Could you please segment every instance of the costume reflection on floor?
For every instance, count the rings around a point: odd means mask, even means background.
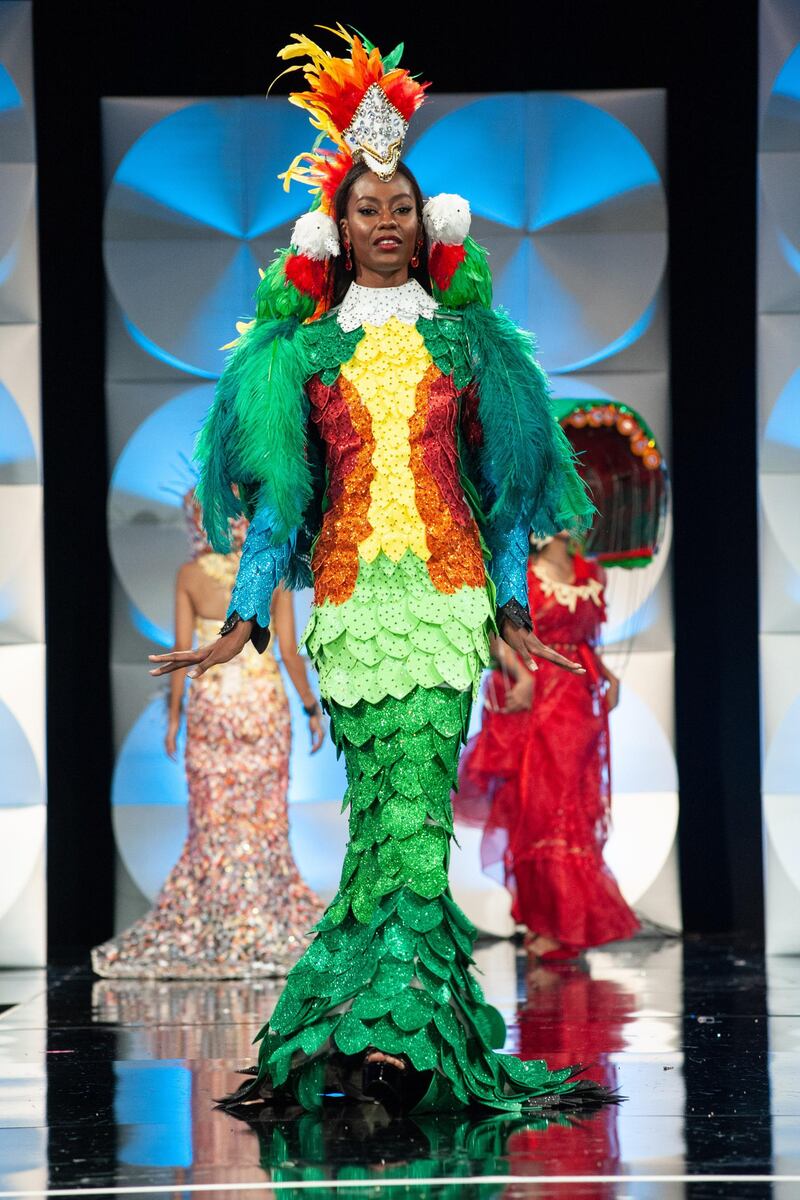
[[[304,1113],[296,1106],[254,1123],[255,1136],[242,1136],[241,1126],[214,1113],[211,1099],[225,1086],[226,1070],[223,1062],[248,1053],[251,1023],[280,994],[278,980],[216,982],[101,980],[92,989],[92,1024],[125,1030],[127,1054],[136,1058],[129,1104],[143,1106],[155,1083],[143,1079],[147,1070],[155,1081],[159,1065],[183,1083],[173,1094],[181,1098],[182,1109],[172,1114],[177,1126],[191,1132],[189,1161],[179,1138],[171,1142],[163,1123],[147,1121],[137,1129],[134,1158],[124,1158],[127,1168],[181,1166],[183,1184],[209,1182],[203,1168],[227,1171],[233,1191],[239,1182],[258,1183],[257,1165],[265,1172],[264,1187],[280,1182],[282,1196],[305,1197],[308,1190],[289,1185],[314,1183],[314,1196],[341,1197],[345,1181],[408,1181],[407,1187],[420,1192],[422,1179],[452,1181],[436,1185],[436,1197],[458,1200],[465,1195],[497,1197],[499,1184],[463,1183],[464,1176],[508,1176],[510,1183],[520,1167],[508,1153],[515,1144],[530,1174],[534,1155],[554,1174],[590,1153],[596,1171],[612,1125],[604,1119],[609,1106],[589,1117],[557,1112],[524,1116],[517,1114],[432,1114],[415,1118],[391,1118],[378,1104],[349,1105],[332,1113]],[[598,1032],[586,1031],[585,1001],[594,998],[581,979],[570,987],[565,1009],[592,1049],[592,1059],[606,1034],[612,1051],[619,1043],[618,1029],[608,1021],[608,992],[617,985],[603,981],[598,999]],[[120,1122],[125,1111],[125,1061],[116,1075],[115,1113]],[[559,987],[543,989],[543,1018],[548,1030]],[[559,1063],[568,1063],[568,1046],[557,1043]],[[340,1185],[326,1189],[320,1175]],[[546,1047],[532,1042],[537,1055]],[[558,1154],[549,1151],[557,1137]]]
[[[572,676],[542,661],[533,675],[533,699],[529,710],[503,712],[511,680],[503,669],[495,669],[485,683],[486,700],[480,732],[471,739],[459,764],[459,790],[453,797],[456,819],[482,827],[481,859],[486,873],[498,875],[512,893],[512,918],[534,933],[558,942],[566,954],[633,935],[639,925],[603,858],[611,817],[610,737],[604,665],[597,652],[605,617],[606,572],[604,566],[640,567],[649,564],[659,547],[663,531],[666,479],[660,453],[641,419],[627,407],[595,402],[576,406],[563,416],[567,432],[580,454],[580,469],[601,512],[588,538],[593,559],[574,552],[572,581],[561,581],[548,573],[545,555],[532,549],[528,567],[529,604],[537,631],[544,641],[581,660],[587,669],[584,677]],[[529,671],[521,661],[514,670]]]
[[[235,661],[217,666],[190,683],[186,713],[186,773],[188,784],[188,836],[179,858],[167,878],[152,909],[121,934],[91,951],[95,973],[106,977],[217,978],[285,974],[308,943],[307,932],[323,913],[323,905],[299,875],[289,843],[288,791],[291,721],[283,680],[271,647],[261,656],[251,644]],[[203,535],[198,508],[190,493],[184,501],[194,564],[220,587],[227,602],[237,573],[247,521],[230,522],[231,551],[215,554]],[[215,638],[221,621],[194,615],[194,635],[199,644]]]
[[[518,1014],[519,1048],[523,1058],[534,1057],[546,1052],[555,1066],[570,1063],[578,1045],[591,1065],[586,1073],[611,1089],[619,1085],[614,1054],[626,1048],[625,1027],[635,1020],[637,996],[615,978],[594,978],[586,964],[529,962],[525,976],[526,1002]],[[581,1122],[580,1136],[567,1126],[530,1127],[513,1130],[506,1145],[513,1175],[572,1175],[619,1174],[621,1162],[620,1141],[617,1126],[620,1112],[613,1106],[606,1106],[591,1119]],[[586,1184],[582,1193],[592,1200],[611,1200],[619,1194],[616,1183]],[[512,1183],[509,1187],[508,1196],[516,1195]]]
[[[338,891],[263,1030],[256,1073],[228,1103],[239,1112],[242,1102],[291,1103],[318,1110],[332,1090],[358,1097],[365,1051],[405,1056],[427,1088],[413,1111],[455,1110],[476,1104],[514,1112],[531,1103],[579,1103],[600,1093],[573,1073],[499,1054],[506,1028],[470,969],[475,930],[451,897],[447,875],[452,829],[450,793],[495,620],[529,630],[525,570],[528,532],[551,533],[567,524],[582,529],[592,511],[566,439],[551,410],[544,374],[533,356],[530,336],[490,307],[491,281],[484,252],[469,236],[469,204],[455,195],[416,200],[416,182],[398,158],[407,121],[424,98],[424,87],[397,65],[402,46],[387,57],[339,27],[351,57],[336,60],[299,34],[282,55],[306,58],[307,91],[294,96],[335,147],[296,158],[286,175],[317,186],[317,206],[296,223],[291,249],[279,252],[258,288],[256,320],[241,328],[199,441],[200,494],[210,537],[222,549],[228,520],[244,507],[252,516],[227,625],[251,619],[259,641],[273,586],[283,577],[292,586],[314,585],[315,605],[303,639],[320,674],[320,689],[347,772],[350,839]],[[333,213],[363,175],[372,188],[395,174],[418,228],[408,281],[391,287],[349,284]]]

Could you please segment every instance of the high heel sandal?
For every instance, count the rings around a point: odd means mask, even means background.
[[[405,1055],[391,1055],[404,1063],[402,1068],[384,1059],[369,1061],[368,1055],[377,1052],[373,1049],[367,1049],[362,1066],[362,1090],[364,1095],[383,1105],[387,1112],[394,1115],[408,1112],[422,1099],[429,1086],[431,1071],[417,1071]]]

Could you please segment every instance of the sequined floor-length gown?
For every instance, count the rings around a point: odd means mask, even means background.
[[[418,1071],[431,1071],[430,1086],[414,1112],[453,1110],[476,1104],[510,1111],[575,1090],[574,1073],[496,1053],[506,1039],[503,1018],[485,999],[470,965],[475,929],[452,898],[448,884],[452,815],[450,796],[474,694],[488,655],[494,605],[486,575],[479,532],[460,483],[456,433],[461,399],[453,375],[436,363],[447,359],[444,323],[432,319],[435,303],[414,281],[393,289],[352,286],[339,311],[318,322],[314,354],[320,367],[307,386],[312,418],[324,443],[328,473],[328,505],[312,561],[316,601],[303,639],[317,668],[333,736],[346,761],[350,837],[337,894],[318,926],[315,939],[291,972],[271,1019],[258,1035],[261,1043],[257,1073],[227,1103],[289,1095],[309,1110],[322,1107],[332,1055],[357,1065],[368,1048],[406,1056]]]
[[[174,978],[229,978],[285,974],[308,943],[307,932],[323,912],[323,905],[300,876],[290,848],[287,797],[291,723],[285,688],[271,646],[260,656],[250,644],[234,661],[213,667],[190,684],[186,716],[186,769],[189,793],[189,832],[180,857],[171,871],[152,909],[130,928],[92,951],[92,969],[104,977]],[[221,621],[198,618],[194,628],[199,645],[215,640]]]

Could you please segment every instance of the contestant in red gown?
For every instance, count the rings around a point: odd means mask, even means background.
[[[604,612],[605,573],[598,563],[567,552],[566,536],[562,535],[540,553],[532,550],[528,566],[529,603],[538,637],[586,666],[586,675],[570,675],[542,661],[533,673],[520,659],[503,654],[501,665],[486,680],[482,730],[469,742],[459,765],[459,792],[453,796],[456,818],[483,827],[482,860],[484,869],[499,876],[512,894],[512,917],[527,928],[526,945],[540,956],[570,957],[589,947],[633,936],[639,925],[602,856],[610,826],[609,710],[616,701],[618,682],[596,653]]]

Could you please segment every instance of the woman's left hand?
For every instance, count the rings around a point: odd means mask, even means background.
[[[325,737],[325,727],[322,715],[318,712],[309,717],[309,727],[312,737],[311,754],[316,753],[322,745]]]
[[[586,674],[586,669],[579,663],[573,662],[546,645],[533,632],[515,625],[507,619],[503,623],[500,634],[502,638],[523,660],[532,670],[536,669],[535,657],[539,657],[575,674],[580,675]]]

